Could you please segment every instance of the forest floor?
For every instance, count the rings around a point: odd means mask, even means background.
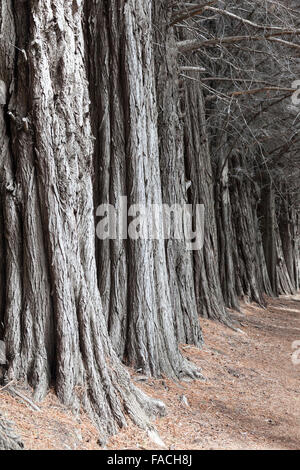
[[[300,295],[275,299],[268,299],[268,309],[263,309],[254,304],[242,304],[241,312],[232,312],[233,318],[239,322],[241,331],[234,331],[220,324],[207,320],[202,320],[205,343],[201,350],[188,346],[182,346],[183,354],[201,368],[205,380],[176,383],[167,379],[139,381],[139,377],[131,370],[134,379],[145,392],[164,401],[167,406],[168,414],[154,423],[159,434],[167,449],[298,449],[300,445],[300,366],[292,363],[292,343],[300,339]],[[53,393],[49,393],[44,402],[38,405],[41,411],[35,411],[19,398],[13,398],[5,389],[0,391],[0,412],[13,421],[27,449],[99,449],[97,432],[86,416],[82,414],[77,418],[58,402]],[[161,448],[149,439],[146,433],[131,425],[109,440],[107,449],[156,449]]]

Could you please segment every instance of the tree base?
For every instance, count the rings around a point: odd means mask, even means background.
[[[15,433],[13,429],[12,423],[3,418],[4,417],[0,415],[0,450],[21,450],[25,447],[24,446],[20,439]]]

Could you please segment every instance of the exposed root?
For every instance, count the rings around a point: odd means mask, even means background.
[[[186,378],[190,378],[194,380],[196,379],[201,380],[205,380],[205,378],[202,374],[200,369],[194,364],[187,359],[183,357],[183,362],[181,372],[180,370],[179,380],[183,380]]]
[[[8,421],[0,415],[0,450],[19,450],[23,449],[24,446],[20,439],[18,435],[16,435],[13,429],[13,423],[9,421]]]

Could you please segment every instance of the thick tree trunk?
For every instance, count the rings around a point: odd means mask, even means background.
[[[275,295],[286,294],[290,294],[294,292],[294,290],[286,263],[283,251],[279,228],[277,220],[275,198],[275,192],[272,184],[267,178],[263,182],[263,186],[261,194],[261,200],[259,212],[261,217],[262,234],[265,257],[270,281],[272,289]]]
[[[86,78],[83,28],[83,1],[36,1],[29,4],[6,0],[2,5],[1,26],[7,20],[11,22],[12,31],[1,44],[1,59],[7,66],[6,86],[9,91],[6,105],[1,111],[1,135],[2,142],[1,179],[5,232],[6,278],[6,299],[4,321],[4,338],[6,343],[8,364],[8,378],[28,380],[35,390],[37,398],[42,398],[53,379],[59,397],[65,404],[76,406],[82,401],[92,415],[104,436],[115,432],[119,426],[125,426],[127,413],[134,422],[144,427],[149,427],[148,415],[165,411],[161,402],[150,400],[131,384],[128,374],[119,361],[109,339],[97,284],[95,256],[95,233],[92,176],[93,140],[90,123],[88,82]],[[13,42],[18,44],[18,49],[12,47]]]
[[[162,193],[163,203],[173,207],[177,204],[181,208],[188,203],[187,179],[185,173],[183,130],[183,121],[180,115],[181,111],[180,95],[178,75],[178,62],[176,42],[173,28],[168,27],[171,22],[171,9],[166,9],[164,1],[156,0],[154,4],[154,23],[156,27],[154,31],[155,53],[158,118],[158,129]],[[201,309],[195,294],[193,263],[193,252],[187,250],[187,240],[177,240],[171,239],[166,241],[167,264],[175,328],[177,337],[180,342],[198,345],[202,342],[198,313]],[[197,235],[200,239],[201,232]]]
[[[201,89],[197,83],[191,80],[185,83],[186,94],[185,99],[186,103],[185,112],[185,161],[187,174],[187,178],[191,181],[190,200],[193,204],[204,204],[205,209],[204,240],[203,250],[194,252],[194,266],[195,286],[197,298],[197,302],[202,316],[227,323],[229,319],[224,303],[221,287],[221,280],[219,276],[218,263],[219,258],[217,240],[216,220],[214,204],[213,177],[208,142],[208,135],[206,129],[206,125],[205,108]]]
[[[270,281],[269,275],[267,267],[264,249],[263,240],[260,223],[259,216],[259,209],[258,211],[259,203],[259,195],[258,198],[253,211],[254,228],[256,235],[256,253],[258,265],[258,277],[259,283],[261,287],[261,291],[269,297],[273,297],[274,295]],[[259,188],[257,188],[259,194],[260,194]]]
[[[261,222],[262,236],[265,256],[267,268],[272,289],[275,295],[278,295],[277,287],[276,272],[276,242],[274,229],[275,223],[275,206],[274,193],[269,184],[264,183],[261,192],[261,200],[259,214],[260,212]]]
[[[194,280],[196,299],[199,314],[204,317],[221,321],[225,323],[230,322],[228,314],[225,308],[218,268],[218,252],[216,219],[214,203],[214,177],[212,172],[211,157],[209,147],[209,136],[207,131],[206,112],[202,88],[199,81],[200,77],[198,72],[190,70],[184,73],[179,72],[178,80],[180,93],[179,97],[184,128],[184,161],[186,176],[188,202],[194,205],[203,204],[205,209],[204,226],[204,241],[203,248],[193,252]],[[180,57],[179,66],[197,67],[199,63],[199,54],[193,54],[185,57]],[[190,39],[192,34],[187,30],[179,29],[178,36],[181,40]]]
[[[6,420],[0,415],[0,450],[22,450],[24,446],[19,437],[15,433],[12,426],[12,423]]]
[[[251,173],[247,168],[247,164],[244,158],[239,153],[234,153],[229,161],[230,169],[230,177],[229,181],[230,199],[232,211],[232,225],[235,236],[235,243],[237,250],[237,261],[234,266],[234,270],[238,296],[243,298],[249,302],[254,301],[264,306],[263,292],[264,294],[262,278],[265,279],[264,258],[259,259],[259,245],[261,242],[256,232],[258,230],[256,209],[258,196]]]
[[[152,204],[162,205],[162,180],[160,171],[156,89],[153,44],[152,2],[148,0],[142,2],[121,0],[117,2],[90,2],[88,6],[88,21],[87,32],[89,40],[90,78],[94,132],[99,144],[96,148],[96,187],[100,188],[100,202],[107,201],[114,205],[120,196],[128,196],[128,207],[140,203],[147,207]],[[192,278],[188,255],[181,254],[183,276],[174,271],[174,263],[178,263],[178,249],[173,247],[166,252],[164,240],[112,240],[99,243],[98,265],[100,292],[104,296],[107,320],[112,341],[120,357],[144,373],[157,376],[164,374],[175,377],[186,375],[197,375],[195,368],[182,357],[178,348],[178,340],[200,344],[201,338],[192,286],[184,284]],[[100,38],[98,30],[108,53],[99,52]],[[103,169],[110,189],[101,183]],[[157,232],[162,233],[162,217]],[[173,155],[176,142],[171,142]],[[176,292],[176,302],[171,300]],[[184,196],[180,193],[180,203]],[[167,202],[172,201],[167,194]],[[98,70],[103,70],[103,74],[99,74]]]
[[[124,63],[125,59],[124,38],[125,31],[124,14],[124,1],[118,0],[112,3],[103,1],[97,2],[86,2],[86,11],[87,61],[89,65],[89,75],[93,132],[95,137],[94,162],[94,197],[96,206],[109,203],[120,210],[119,203],[119,197],[127,195],[126,144],[126,132],[124,86]],[[124,358],[126,349],[128,326],[128,280],[129,258],[127,242],[120,237],[119,231],[117,240],[106,240],[96,239],[96,254],[99,288],[110,337],[114,347],[119,357]]]
[[[297,214],[291,200],[291,198],[287,191],[281,190],[282,194],[281,203],[279,207],[278,221],[283,253],[284,258],[293,290],[298,292],[299,288],[299,270],[298,266],[299,260],[299,236],[298,232],[299,224]]]
[[[263,293],[292,293],[299,287],[299,218],[289,205],[282,207],[279,228],[277,221],[275,192],[269,180],[264,183],[258,211],[256,189],[240,171],[248,171],[246,157],[233,153],[227,127],[221,113],[217,113],[213,138],[208,127],[203,89],[195,69],[179,79],[178,65],[198,66],[198,53],[178,58],[170,8],[163,0],[1,0],[0,13],[0,341],[5,341],[5,379],[24,379],[34,388],[36,399],[41,399],[52,384],[63,403],[76,408],[83,404],[97,424],[104,438],[127,424],[127,417],[145,429],[150,429],[149,416],[165,412],[163,403],[148,398],[132,384],[122,361],[150,376],[199,377],[199,371],[180,354],[178,342],[202,345],[202,336],[197,314],[231,324],[225,305],[238,309],[240,296],[263,303]],[[205,204],[204,248],[191,253],[183,240],[152,239],[150,232],[164,234],[163,217],[148,222],[146,237],[126,238],[118,225],[116,239],[101,240],[95,237],[95,227],[101,214],[96,207],[107,202],[122,211],[119,202],[126,195],[126,209],[141,203],[145,209],[154,204],[162,210],[162,205]],[[0,448],[19,446],[18,440],[10,437],[8,426],[0,420]],[[179,39],[189,39],[192,33],[187,29]],[[212,149],[216,155],[212,163]]]
[[[220,278],[225,304],[227,307],[239,310],[239,296],[242,292],[242,288],[240,280],[235,274],[235,267],[238,267],[239,259],[237,249],[237,242],[233,224],[232,211],[229,187],[229,163],[227,155],[229,148],[224,141],[227,137],[222,135],[220,139],[218,147],[221,155],[216,164],[215,179],[216,177],[215,192],[215,200],[218,240],[219,256],[219,266]],[[238,283],[235,282],[238,278]]]

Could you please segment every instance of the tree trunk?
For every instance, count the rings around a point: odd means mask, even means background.
[[[117,358],[109,339],[97,284],[94,213],[92,177],[93,145],[89,110],[90,102],[85,66],[85,48],[83,30],[83,1],[17,2],[6,0],[2,5],[0,28],[10,27],[1,46],[1,69],[6,65],[7,102],[1,113],[0,123],[2,147],[1,160],[1,199],[3,203],[5,233],[6,297],[4,320],[4,336],[7,352],[9,379],[26,379],[34,387],[37,399],[42,398],[53,380],[59,398],[66,404],[76,408],[81,401],[92,415],[104,437],[127,423],[127,413],[133,421],[143,427],[149,427],[148,415],[165,411],[162,403],[149,399],[131,384],[129,375]],[[128,2],[126,14],[128,19],[132,17],[134,2]],[[150,115],[152,101],[148,101]],[[132,95],[136,88],[131,85]],[[16,42],[18,49],[12,46]]]
[[[0,415],[0,450],[22,450],[24,446],[19,437],[15,433],[12,427],[12,423],[6,420]]]
[[[216,180],[215,185],[215,194],[216,214],[219,252],[219,266],[220,278],[225,304],[227,307],[239,310],[239,296],[242,292],[241,282],[239,277],[235,275],[235,266],[238,267],[239,259],[237,249],[237,241],[235,237],[232,215],[232,211],[229,187],[229,160],[227,155],[229,151],[229,147],[226,142],[226,136],[221,134],[217,148],[219,148],[220,156],[216,164],[215,175]],[[238,284],[235,282],[238,278]]]
[[[199,72],[187,71],[184,77],[179,76],[180,99],[182,116],[184,124],[184,160],[186,175],[186,181],[190,187],[187,191],[188,200],[195,208],[195,204],[203,204],[205,209],[204,226],[204,241],[203,248],[193,252],[194,274],[194,282],[198,311],[201,316],[226,323],[230,322],[228,314],[225,308],[218,268],[218,253],[216,219],[214,203],[214,193],[213,189],[214,179],[211,163],[211,157],[209,147],[209,137],[206,124],[206,111],[202,88],[199,82]],[[199,62],[199,54],[194,54],[180,59],[179,66],[197,66]],[[190,33],[186,30],[179,30],[178,35],[180,39],[190,39]]]
[[[232,210],[232,225],[235,236],[235,242],[237,249],[237,262],[234,267],[236,283],[239,287],[237,292],[238,296],[249,302],[254,301],[261,305],[265,305],[263,294],[264,293],[262,279],[264,271],[265,272],[263,264],[264,258],[259,261],[258,250],[260,241],[256,232],[258,228],[256,220],[257,216],[256,212],[257,200],[258,196],[254,181],[243,156],[236,151],[229,160],[230,172],[229,185],[231,206]]]
[[[160,170],[156,87],[153,45],[152,2],[148,0],[142,2],[121,0],[117,2],[90,2],[88,8],[88,28],[90,66],[89,73],[94,131],[100,146],[96,146],[95,163],[96,188],[100,188],[100,202],[107,201],[115,206],[120,196],[127,196],[129,207],[135,204],[142,204],[146,207],[152,204],[162,205],[162,178]],[[111,338],[119,356],[131,365],[147,374],[158,376],[164,374],[174,377],[199,375],[197,370],[182,357],[178,348],[178,340],[200,344],[201,338],[192,286],[184,283],[191,280],[192,276],[188,253],[181,256],[183,274],[175,271],[174,263],[179,264],[178,248],[174,245],[166,250],[164,240],[123,240],[117,239],[98,243],[98,266],[100,291],[105,300],[106,315]],[[175,158],[175,140],[172,144],[170,159]],[[166,195],[166,202],[177,201],[176,197]],[[104,44],[106,53],[99,51],[99,44]],[[109,181],[109,188],[102,183],[105,170],[105,181]],[[162,233],[162,218],[157,232]],[[181,203],[184,197],[180,192],[178,198]],[[103,70],[103,74],[99,74],[98,70]]]
[[[263,184],[261,195],[261,201],[259,211],[261,219],[263,242],[265,257],[270,281],[274,295],[286,294],[290,294],[294,292],[293,286],[291,280],[283,252],[282,243],[277,219],[275,197],[275,193],[272,182],[265,178]]]
[[[201,345],[202,336],[198,315],[232,324],[225,306],[238,309],[240,296],[263,304],[263,294],[293,293],[300,283],[299,215],[289,202],[281,207],[279,225],[276,194],[270,179],[264,180],[261,192],[253,181],[247,156],[234,148],[231,136],[230,114],[218,98],[208,108],[199,74],[195,70],[202,51],[179,56],[176,44],[177,35],[181,40],[194,38],[190,28],[172,29],[172,6],[161,0],[2,0],[0,10],[0,343],[5,350],[5,374],[7,380],[25,380],[34,388],[36,400],[42,399],[51,385],[62,402],[76,409],[83,404],[98,426],[104,438],[127,424],[127,417],[146,430],[150,428],[149,416],[165,413],[162,402],[150,399],[133,385],[123,362],[148,375],[180,378],[184,376],[200,377],[199,371],[180,354],[179,342]],[[187,240],[164,239],[163,204],[181,207],[187,203],[205,205],[204,246],[193,252],[187,250]],[[127,214],[122,226],[117,224],[115,238],[95,236],[99,218],[104,216],[103,203]],[[145,233],[125,234],[139,212],[155,205],[161,211],[156,219],[148,218]],[[19,445],[11,441],[5,424],[0,419],[0,447]],[[228,64],[221,61],[214,72],[228,71]],[[182,66],[190,67],[187,75],[179,70]],[[161,235],[159,239],[152,239],[151,230]],[[223,15],[216,24],[217,31],[224,19]]]
[[[281,202],[279,209],[278,221],[284,259],[293,289],[296,293],[299,289],[299,271],[298,267],[299,259],[299,236],[297,232],[299,228],[297,214],[288,191],[283,188]]]
[[[185,173],[183,130],[183,120],[180,116],[181,111],[180,94],[178,83],[178,61],[175,35],[173,28],[168,27],[171,21],[171,10],[165,8],[165,1],[158,0],[154,1],[155,44],[155,60],[156,68],[155,72],[157,93],[158,121],[158,131],[160,158],[160,165],[163,203],[174,208],[176,204],[180,207],[191,202],[188,200],[187,179]],[[187,241],[171,239],[166,241],[167,266],[169,279],[175,328],[178,342],[198,345],[202,344],[202,338],[198,316],[200,310],[195,293],[193,265],[193,252],[187,250]]]

